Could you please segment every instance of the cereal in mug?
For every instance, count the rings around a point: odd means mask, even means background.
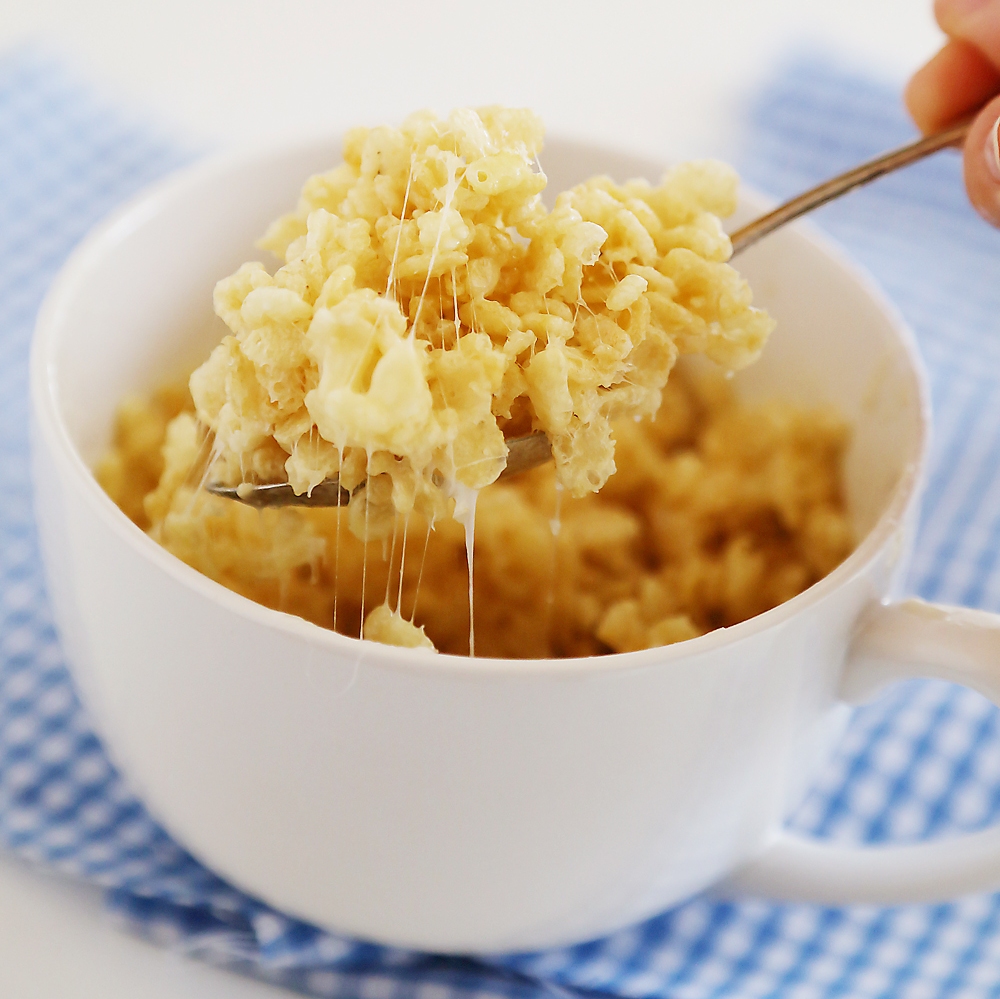
[[[703,354],[730,372],[755,360],[774,325],[727,262],[732,249],[718,219],[735,208],[736,175],[717,162],[684,164],[667,173],[659,185],[595,178],[559,195],[551,211],[542,204],[541,123],[529,111],[494,108],[412,116],[399,128],[357,129],[346,136],[343,165],[307,180],[297,210],[275,222],[260,243],[285,261],[272,275],[261,263],[248,263],[215,287],[215,309],[231,331],[190,379],[190,397],[177,388],[122,406],[115,447],[99,468],[100,481],[126,512],[179,558],[250,598],[356,635],[401,645],[430,645],[451,653],[471,650],[472,521],[476,538],[475,612],[480,654],[499,656],[587,655],[675,642],[755,614],[797,593],[835,565],[850,548],[837,477],[845,430],[830,414],[797,412],[777,404],[748,411],[733,403],[722,381],[706,376],[666,381],[681,354]],[[231,483],[288,481],[299,494],[336,475],[350,498],[345,510],[254,510],[200,491],[204,478]],[[506,462],[506,437],[542,431],[552,444],[555,465],[494,486]],[[467,533],[450,518],[464,502]]]
[[[487,487],[478,498],[475,552],[476,654],[506,657],[583,656],[673,643],[744,620],[794,596],[833,569],[851,551],[852,537],[843,502],[840,468],[848,433],[842,419],[827,410],[806,411],[783,403],[741,404],[721,375],[678,369],[668,383],[655,421],[624,420],[614,425],[619,469],[599,493],[558,501],[552,465]],[[357,637],[361,625],[361,579],[365,578],[366,609],[376,608],[375,631],[398,644],[432,644],[441,651],[467,654],[469,638],[466,554],[463,527],[447,517],[431,530],[419,514],[399,518],[384,540],[365,544],[348,530],[348,509],[253,509],[199,489],[205,466],[205,437],[181,391],[168,391],[121,407],[114,446],[97,471],[110,496],[150,535],[194,568],[251,599]]]

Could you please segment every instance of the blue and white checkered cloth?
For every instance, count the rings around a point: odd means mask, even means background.
[[[234,890],[198,864],[158,828],[109,763],[76,698],[51,624],[32,521],[25,426],[28,343],[35,313],[54,272],[85,231],[123,198],[193,155],[176,141],[122,115],[35,51],[0,56],[0,845],[36,862],[107,886],[110,906],[130,928],[185,951],[312,995],[372,999],[477,999],[587,993],[629,997],[897,997],[901,999],[1000,996],[1000,896],[982,896],[940,906],[838,909],[700,898],[606,939],[567,949],[478,960],[429,956],[340,939],[284,916]],[[938,434],[910,588],[927,598],[1000,609],[1000,235],[977,220],[964,202],[957,157],[946,154],[824,209],[818,220],[872,270],[916,330],[932,374]],[[974,693],[937,682],[913,682],[858,711],[844,743],[793,821],[816,835],[867,841],[920,838],[1000,821],[1000,714]],[[751,108],[741,167],[749,181],[780,196],[794,192],[911,135],[895,92],[812,61],[787,67]]]

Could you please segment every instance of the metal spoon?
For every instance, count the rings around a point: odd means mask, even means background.
[[[212,482],[206,482],[204,488],[215,495],[237,500],[258,508],[282,506],[333,507],[348,504],[351,494],[345,489],[341,489],[338,478],[329,478],[316,485],[309,493],[295,494],[289,482],[252,484],[245,483],[240,486],[228,486]],[[507,463],[499,478],[505,478],[544,464],[552,457],[551,444],[544,433],[536,432],[506,440],[508,450]]]
[[[972,122],[968,120],[893,150],[841,174],[799,195],[736,231],[730,236],[734,256],[779,227],[872,180],[922,159],[944,148],[962,145]],[[301,506],[336,506],[349,500],[350,494],[339,486],[336,478],[322,481],[308,494],[296,495],[288,483],[244,484],[238,487],[209,482],[204,486],[209,492],[257,507],[294,505]],[[499,478],[511,476],[545,463],[552,457],[551,446],[544,433],[538,432],[509,439],[507,464]]]
[[[881,176],[916,162],[946,147],[961,146],[973,122],[969,119],[886,153],[834,177],[786,202],[733,233],[730,237],[735,255],[786,223],[835,199],[853,189],[864,185]]]

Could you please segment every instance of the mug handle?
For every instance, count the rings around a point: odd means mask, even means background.
[[[779,829],[760,852],[720,885],[720,892],[826,905],[868,904],[889,905],[941,902],[972,893],[1000,890],[1000,824],[984,830],[905,845],[843,845]],[[863,619],[850,650],[839,694],[844,701],[861,703],[892,682],[918,677],[943,679],[972,688],[1000,706],[1000,614],[911,600],[874,606]]]

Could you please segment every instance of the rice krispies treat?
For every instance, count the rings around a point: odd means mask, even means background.
[[[727,263],[732,247],[717,218],[734,210],[737,179],[729,167],[713,162],[686,163],[668,172],[657,188],[639,179],[620,185],[600,176],[559,195],[549,212],[539,198],[546,181],[538,166],[543,126],[531,111],[492,108],[458,110],[442,120],[426,111],[409,117],[400,128],[354,129],[345,139],[343,165],[306,181],[297,210],[275,222],[259,244],[285,261],[272,275],[261,263],[248,263],[215,288],[215,309],[232,331],[190,379],[197,416],[213,433],[213,478],[225,482],[288,480],[298,493],[337,473],[353,495],[350,529],[373,538],[391,533],[395,511],[439,519],[449,511],[450,482],[478,489],[496,480],[506,463],[506,438],[535,429],[546,432],[552,444],[559,483],[574,497],[599,490],[616,467],[611,421],[625,414],[652,416],[679,353],[703,353],[729,370],[755,360],[774,324],[752,305],[749,287]]]
[[[724,377],[678,369],[666,387],[656,420],[621,420],[613,427],[621,467],[599,494],[561,499],[558,533],[551,526],[557,512],[555,473],[551,466],[494,485],[480,493],[476,519],[475,570],[476,653],[485,656],[534,657],[589,655],[668,644],[743,620],[787,600],[829,572],[850,552],[852,540],[842,498],[840,467],[848,432],[841,418],[826,410],[802,411],[777,401],[749,407],[736,402]],[[258,511],[199,490],[209,444],[191,406],[167,424],[182,393],[168,390],[146,401],[130,400],[120,409],[115,444],[97,475],[116,503],[170,551],[203,573],[256,601],[330,627],[352,636],[359,635],[365,547],[347,528],[349,510],[289,509]],[[418,512],[392,518],[385,541],[367,545],[366,637],[402,644],[432,644],[442,651],[465,654],[469,639],[466,554],[463,528],[451,519],[439,520],[431,532]],[[161,475],[154,489],[150,469]]]

